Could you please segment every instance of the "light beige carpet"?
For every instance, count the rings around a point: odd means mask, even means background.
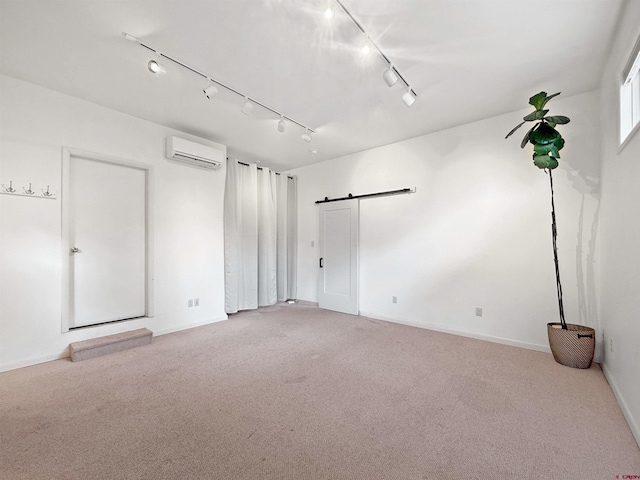
[[[62,360],[0,374],[0,479],[27,479],[411,479],[609,479],[640,473],[640,452],[599,366],[580,371],[556,364],[552,355],[358,317],[333,313],[303,305],[280,305],[257,312],[241,313],[224,322],[155,338],[151,345],[77,363]]]

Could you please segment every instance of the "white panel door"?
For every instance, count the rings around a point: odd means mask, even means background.
[[[71,328],[146,316],[146,171],[135,167],[71,156],[69,170],[69,206],[68,237],[70,246],[69,259],[69,327]]]
[[[347,200],[320,204],[319,249],[320,253],[319,268],[319,304],[320,308],[358,315],[358,230],[359,208],[358,200]]]

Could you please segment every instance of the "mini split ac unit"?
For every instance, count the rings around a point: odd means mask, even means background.
[[[172,160],[206,169],[219,169],[222,165],[224,157],[224,152],[213,147],[188,140],[179,137],[171,136],[166,138],[166,158]]]

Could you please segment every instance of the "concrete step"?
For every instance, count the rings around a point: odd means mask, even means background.
[[[149,344],[152,340],[152,332],[145,328],[139,329],[107,336],[71,343],[69,346],[71,360],[75,362],[113,353]]]

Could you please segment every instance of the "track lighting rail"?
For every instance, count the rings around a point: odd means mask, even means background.
[[[196,74],[211,82],[216,84],[233,93],[273,113],[277,116],[299,126],[304,129],[315,134],[315,130],[300,122],[259,101],[216,79],[208,75],[197,69],[190,66],[171,56],[161,52],[133,36],[125,32],[123,32],[124,37],[128,40],[136,43],[152,52],[158,56],[166,59]]]
[[[396,74],[414,96],[414,97],[418,97],[416,93],[404,77],[392,63],[372,38],[368,34],[358,21],[354,17],[344,5],[340,0],[334,0],[336,4],[340,7],[349,18],[352,22],[360,31],[366,38],[369,43],[374,47],[383,59],[387,64]]]

